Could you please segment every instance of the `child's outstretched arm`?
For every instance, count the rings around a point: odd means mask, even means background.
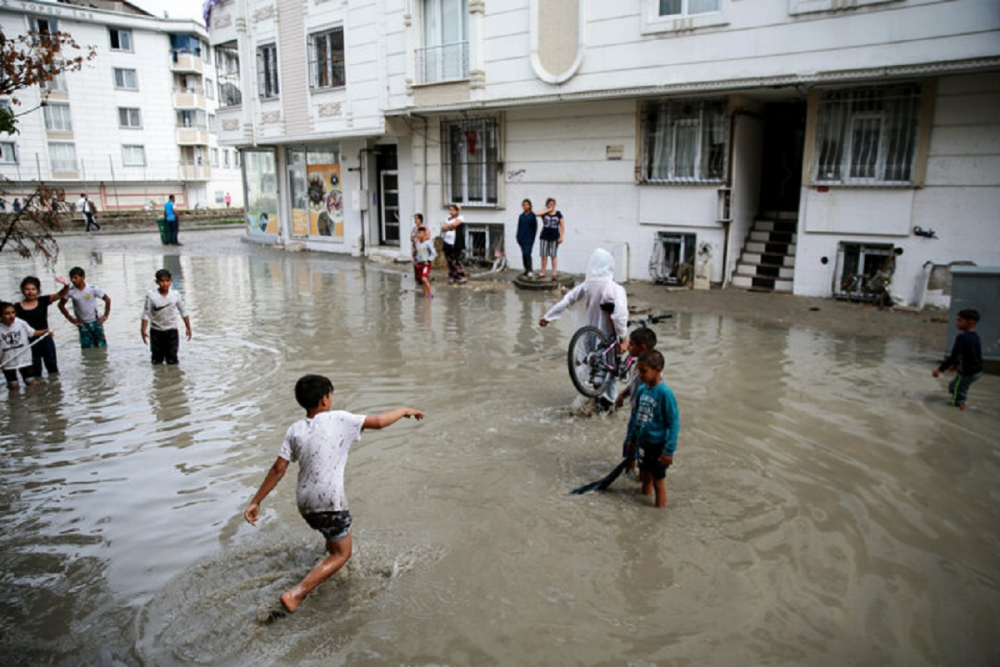
[[[418,420],[422,420],[425,416],[424,412],[408,407],[402,407],[375,415],[369,415],[365,417],[362,429],[372,429],[379,430],[388,427],[400,419],[412,417]]]
[[[279,456],[268,471],[259,489],[250,503],[247,507],[244,513],[244,517],[249,524],[255,525],[259,514],[260,504],[263,500],[277,484],[281,481],[288,467],[289,461]]]

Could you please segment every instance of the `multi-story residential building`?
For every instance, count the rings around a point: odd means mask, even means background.
[[[421,212],[437,226],[451,203],[463,205],[469,245],[486,255],[501,241],[515,258],[514,233],[522,199],[555,198],[567,222],[559,269],[580,272],[594,247],[605,246],[617,256],[620,278],[680,280],[696,268],[716,283],[826,296],[856,292],[877,272],[894,269],[891,291],[910,303],[922,300],[932,268],[959,262],[1000,265],[1000,14],[989,0],[621,0],[365,0],[282,3],[271,0],[222,0],[211,7],[211,40],[233,58],[233,95],[219,112],[221,142],[244,149],[252,234],[271,240],[301,240],[310,248],[406,256],[411,214]]]
[[[163,202],[173,193],[181,207],[222,207],[228,191],[234,204],[241,205],[243,192],[238,151],[217,145],[215,72],[205,29],[197,21],[157,18],[124,1],[50,2],[31,0],[5,0],[0,6],[0,29],[10,37],[34,31],[68,32],[81,47],[95,47],[96,57],[86,62],[80,71],[65,72],[43,86],[17,91],[18,134],[0,136],[0,174],[10,181],[4,185],[8,202],[31,191],[39,180],[66,190],[69,202],[75,202],[81,192],[87,192],[101,210],[136,209]]]

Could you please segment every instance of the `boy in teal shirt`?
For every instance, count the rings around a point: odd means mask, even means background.
[[[655,494],[655,506],[659,508],[665,507],[666,501],[665,479],[666,469],[672,464],[679,430],[679,414],[674,394],[661,378],[665,360],[659,351],[651,350],[640,355],[638,362],[638,371],[642,384],[638,387],[636,405],[629,422],[628,439],[628,449],[630,454],[639,449],[642,453],[639,466],[643,495]]]

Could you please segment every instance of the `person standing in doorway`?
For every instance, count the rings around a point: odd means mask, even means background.
[[[563,244],[565,227],[565,221],[561,212],[556,209],[556,202],[553,198],[549,198],[546,203],[546,208],[540,215],[543,223],[540,240],[541,270],[539,276],[542,280],[546,277],[547,261],[551,257],[552,265],[552,281],[557,280],[557,254],[559,245]]]
[[[168,234],[167,245],[174,245],[178,246],[183,245],[178,241],[179,221],[178,215],[175,209],[175,196],[171,194],[164,206],[164,211]]]
[[[524,199],[522,203],[522,212],[519,217],[517,229],[516,240],[522,251],[523,269],[523,275],[529,275],[532,270],[532,253],[537,234],[537,217],[533,211],[532,204],[529,199]]]
[[[460,206],[452,204],[449,208],[449,218],[442,226],[442,237],[444,254],[447,261],[450,284],[463,284],[467,282],[465,270],[461,260],[461,253],[465,250],[464,235],[464,230],[458,231],[465,221],[460,214]]]

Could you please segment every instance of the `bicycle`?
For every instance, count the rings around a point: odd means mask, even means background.
[[[567,356],[569,375],[576,389],[585,396],[592,398],[600,396],[615,378],[625,383],[637,361],[627,353],[619,353],[621,340],[617,335],[609,336],[600,331],[597,327],[585,326],[576,331],[570,341]],[[627,326],[655,324],[672,316],[669,313],[662,315],[650,315],[647,319],[630,320]]]

